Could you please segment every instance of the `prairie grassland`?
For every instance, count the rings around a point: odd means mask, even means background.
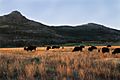
[[[120,80],[120,54],[113,55],[110,51],[110,53],[106,53],[104,54],[100,52],[95,51],[91,52],[88,52],[87,49],[83,50],[83,52],[72,52],[73,47],[66,47],[63,49],[56,49],[47,51],[46,52],[45,47],[37,48],[37,51],[28,52],[23,50],[23,48],[1,48],[0,51],[0,80]],[[114,50],[112,49],[120,46],[118,46],[114,47],[112,47],[111,50]],[[98,46],[98,48],[102,48],[104,46]]]

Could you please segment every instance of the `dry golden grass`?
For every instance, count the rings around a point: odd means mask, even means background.
[[[57,49],[46,51],[45,49],[47,48],[43,47],[39,47],[38,49],[37,47],[37,51],[28,52],[23,50],[23,48],[1,48],[0,51],[0,80],[120,80],[120,54],[118,54],[114,55],[110,53],[106,53],[104,54],[100,52],[95,51],[91,52],[88,52],[86,48],[83,52],[72,52],[73,47],[66,47],[63,49]],[[111,48],[111,50],[117,47],[120,47],[120,46],[115,46]],[[98,46],[98,48],[102,48],[104,46]]]

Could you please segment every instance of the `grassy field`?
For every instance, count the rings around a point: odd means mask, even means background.
[[[72,46],[70,47],[65,47],[63,50],[62,48],[58,49],[53,49],[55,50],[50,49],[49,51],[46,51],[46,47],[38,47],[36,51],[28,52],[23,50],[23,48],[0,48],[0,80],[120,80],[120,54],[113,55],[111,53],[114,48],[120,47],[120,46],[112,46],[114,47],[110,48],[111,52],[110,53],[106,53],[104,54],[101,52],[96,51],[90,52],[87,51],[88,46],[82,51],[84,52],[72,52],[73,48]],[[97,46],[98,48],[102,48],[104,46]]]

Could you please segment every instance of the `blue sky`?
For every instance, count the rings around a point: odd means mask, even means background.
[[[10,13],[12,11],[16,10],[20,11],[23,15],[30,19],[41,22],[42,23],[49,25],[79,25],[87,23],[95,23],[102,24],[109,27],[115,28],[120,30],[120,0],[0,0],[0,16],[6,14]]]

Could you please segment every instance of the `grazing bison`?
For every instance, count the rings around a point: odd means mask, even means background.
[[[71,52],[78,51],[82,51],[82,49],[86,46],[82,46],[78,47],[74,47],[73,51]]]
[[[86,47],[82,45],[82,46],[79,47],[84,48]]]
[[[100,52],[100,49],[98,49],[98,52]]]
[[[107,47],[103,47],[102,49],[102,53],[110,52],[109,48]]]
[[[61,47],[59,46],[52,46],[52,49],[59,49]]]
[[[46,50],[52,49],[51,48],[51,46],[47,46]]]
[[[30,51],[35,50],[35,52],[37,47],[35,46],[26,46],[28,47],[24,47],[24,50]]]
[[[113,52],[111,53],[113,54],[120,53],[120,48],[115,48]]]
[[[88,48],[88,51],[92,51],[98,48],[94,46],[92,46]]]
[[[107,47],[111,47],[111,45],[107,45]]]

